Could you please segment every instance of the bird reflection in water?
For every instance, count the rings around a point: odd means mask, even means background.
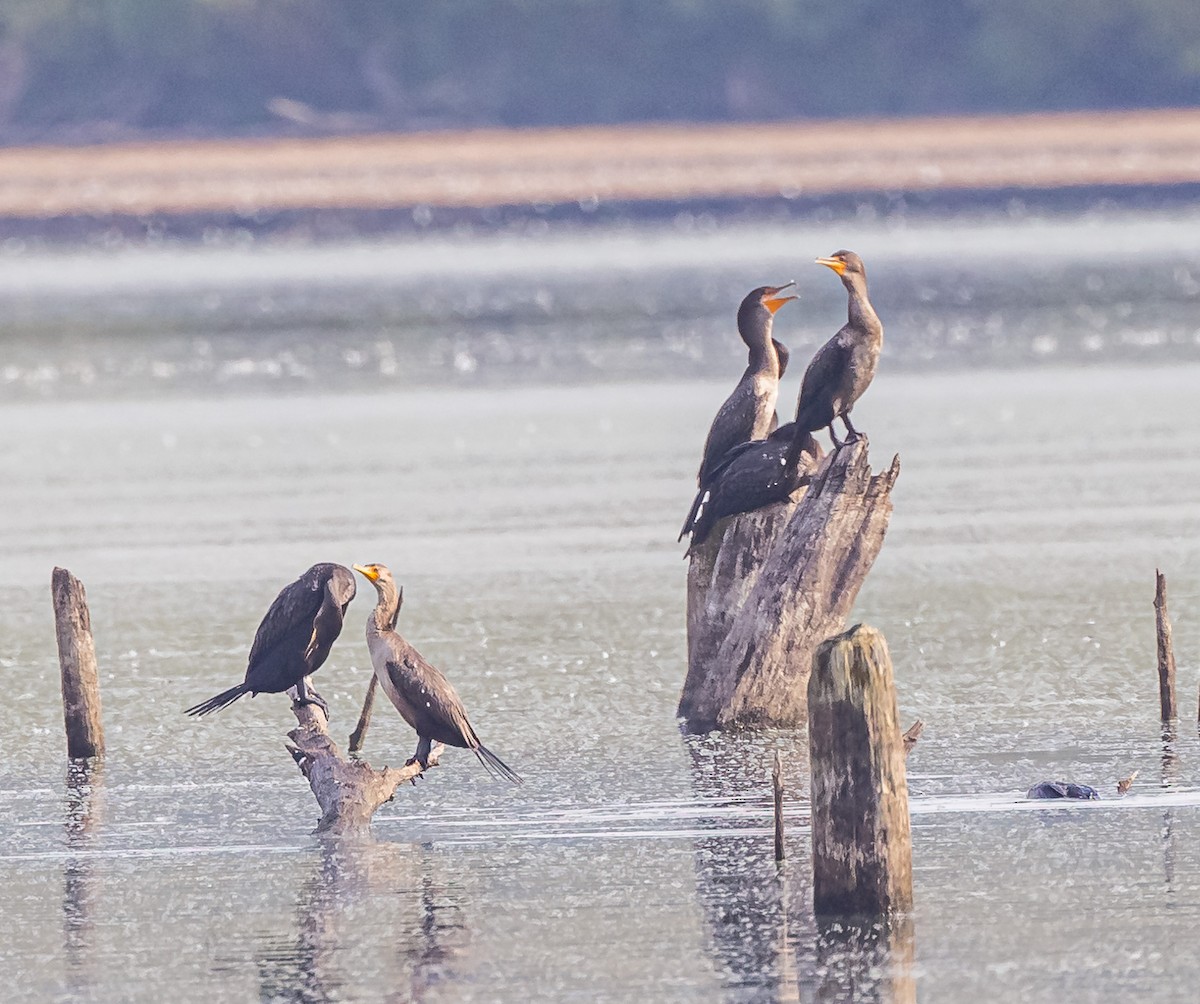
[[[296,937],[266,940],[256,955],[262,999],[296,1001],[305,1004],[354,998],[367,991],[385,1000],[422,1001],[435,988],[451,987],[461,979],[456,967],[469,943],[463,890],[443,877],[443,862],[430,846],[370,842],[321,846],[312,876],[302,887],[296,909]]]
[[[87,990],[93,981],[90,966],[94,951],[94,931],[98,880],[86,852],[93,846],[104,815],[103,761],[95,758],[69,760],[67,769],[65,791],[65,843],[69,853],[64,866],[63,928],[64,949],[72,991],[79,994]]]
[[[916,999],[912,970],[914,943],[911,919],[890,924],[820,922],[813,916],[811,886],[811,839],[807,816],[798,820],[794,810],[787,814],[787,861],[775,863],[770,826],[770,769],[776,747],[785,751],[785,785],[790,803],[795,804],[795,793],[808,790],[807,739],[802,731],[781,731],[731,737],[718,733],[685,737],[696,800],[715,809],[744,808],[754,821],[753,833],[739,837],[735,823],[728,831],[696,838],[694,855],[698,892],[711,939],[714,963],[727,991],[738,998],[769,1001],[868,1001],[883,1004],[906,1004]]]

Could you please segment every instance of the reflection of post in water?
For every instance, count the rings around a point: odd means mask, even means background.
[[[1179,760],[1176,748],[1177,735],[1175,721],[1163,725],[1161,737],[1162,746],[1161,765],[1161,787],[1166,790],[1176,785],[1179,779]],[[1163,810],[1162,841],[1164,876],[1168,893],[1174,893],[1175,863],[1175,837],[1173,829],[1173,814],[1171,808],[1167,807]]]
[[[715,966],[727,988],[741,996],[782,1001],[797,1001],[796,939],[808,940],[812,933],[808,878],[811,868],[806,839],[796,839],[793,825],[787,863],[777,865],[772,854],[770,778],[773,754],[780,739],[785,739],[787,791],[801,791],[800,778],[807,775],[807,751],[802,734],[787,732],[759,735],[711,733],[685,736],[696,802],[713,809],[714,821],[707,825],[714,830],[724,810],[745,808],[754,812],[755,833],[743,836],[736,821],[723,830],[696,838],[694,856],[698,893],[711,940]]]
[[[910,916],[901,916],[888,921],[873,922],[848,920],[844,922],[821,921],[810,966],[803,967],[813,975],[801,981],[802,1000],[830,1004],[878,1002],[882,1004],[909,1004],[916,1001],[916,988],[913,973],[914,951],[914,926]]]
[[[322,845],[313,875],[303,884],[297,905],[296,938],[271,939],[256,953],[262,998],[306,1002],[340,1000],[368,981],[371,985],[391,987],[399,999],[422,999],[428,986],[452,984],[457,977],[451,965],[468,937],[460,890],[439,877],[439,859],[425,846],[368,842]]]
[[[92,953],[95,917],[96,881],[92,863],[85,854],[94,841],[103,816],[103,761],[96,759],[69,759],[66,776],[65,827],[66,845],[69,853],[64,866],[63,927],[64,947],[70,980],[77,991],[83,989],[90,983],[88,966]]]

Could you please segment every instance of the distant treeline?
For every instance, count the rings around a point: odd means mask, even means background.
[[[1194,0],[748,0],[0,0],[0,142],[125,138],[142,135],[200,135],[686,120],[705,121],[1170,106],[1200,104],[1200,13]]]

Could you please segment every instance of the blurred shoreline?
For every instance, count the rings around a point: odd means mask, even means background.
[[[0,148],[0,217],[8,234],[71,237],[105,224],[129,233],[156,228],[184,236],[211,227],[241,227],[256,231],[367,232],[473,222],[501,224],[515,217],[656,216],[692,207],[726,214],[764,205],[802,212],[874,201],[956,205],[1033,194],[1045,199],[1136,198],[1150,191],[1192,195],[1200,186],[1200,108],[1156,111],[713,125],[647,125],[595,128],[464,131],[304,139],[171,141],[78,147]]]

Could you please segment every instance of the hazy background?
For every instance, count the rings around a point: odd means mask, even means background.
[[[615,0],[443,0],[435,4],[356,0],[5,0],[0,6],[0,142],[89,141],[145,135],[233,135],[678,120],[699,121],[1149,107],[1194,104],[1200,94],[1200,22],[1194,0],[1067,0],[1049,5],[1039,0],[940,0],[816,2],[805,0],[668,0],[652,4]]]

